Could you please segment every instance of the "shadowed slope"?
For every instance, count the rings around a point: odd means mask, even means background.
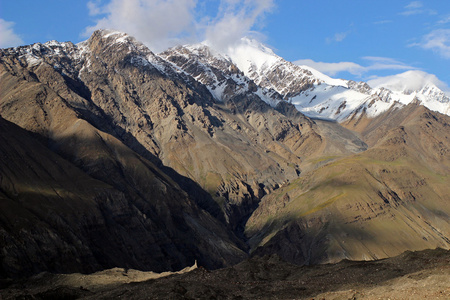
[[[76,167],[38,142],[31,134],[1,118],[1,144],[0,229],[2,237],[2,257],[1,276],[23,276],[47,270],[54,272],[90,272],[116,266],[158,271],[178,269],[193,263],[196,258],[203,265],[214,268],[238,261],[247,255],[239,248],[243,245],[225,230],[224,226],[207,213],[197,207],[177,185],[151,163],[138,155],[111,136],[97,130],[80,118],[72,124],[65,123],[65,130],[52,136],[58,138],[52,144],[59,152],[75,163]]]

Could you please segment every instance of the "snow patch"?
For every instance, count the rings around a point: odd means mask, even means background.
[[[44,61],[40,58],[31,54],[25,56],[27,63],[29,67],[33,67],[37,65],[38,65]]]

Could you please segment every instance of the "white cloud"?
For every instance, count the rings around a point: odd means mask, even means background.
[[[248,35],[250,31],[264,16],[264,15],[274,7],[274,0],[247,0],[243,1],[235,0],[222,0],[218,16],[208,24],[206,26],[205,34],[206,40],[218,49],[225,49],[229,46],[235,43],[244,36]]]
[[[85,29],[84,36],[88,36],[97,29],[112,29],[125,32],[135,37],[147,45],[152,51],[159,52],[177,44],[198,42],[206,38],[212,45],[220,49],[232,44],[250,32],[257,25],[262,18],[274,5],[274,0],[221,0],[218,15],[214,16],[200,16],[194,11],[199,2],[203,3],[207,0],[110,0],[103,6],[99,0],[88,1],[89,14],[93,16],[104,17],[97,20],[95,25]]]
[[[332,37],[325,38],[327,43],[336,42],[340,42],[342,41],[348,36],[349,32],[347,31],[348,32],[343,32],[337,33]]]
[[[410,3],[404,8],[409,9],[417,9],[423,7],[423,5],[421,1],[414,1]]]
[[[198,0],[112,0],[107,4],[101,7],[98,2],[89,1],[88,6],[91,15],[106,15],[98,20],[94,26],[86,28],[84,35],[89,36],[95,29],[112,29],[125,32],[135,37],[149,46],[152,50],[157,52],[181,41],[183,37],[190,36],[194,30],[194,10]]]
[[[411,2],[405,6],[405,10],[399,14],[402,14],[400,15],[408,16],[420,14],[425,14],[434,15],[438,13],[434,10],[425,8],[422,2],[420,1],[413,1]]]
[[[450,23],[450,15],[448,15],[444,16],[440,21],[439,19],[438,24],[445,24]]]
[[[391,20],[382,20],[374,22],[375,25],[381,25],[390,23],[394,22]]]
[[[96,1],[89,1],[87,4],[88,9],[89,11],[89,15],[91,16],[95,16],[103,13],[100,4],[98,0]]]
[[[370,56],[366,56],[362,58],[365,60],[370,61],[378,63],[382,63],[397,64],[402,64],[402,63],[395,59],[386,57]]]
[[[438,53],[446,59],[450,59],[450,29],[436,29],[431,32],[423,37],[422,42],[415,44],[409,46],[419,46],[423,48],[423,49],[432,50]]]
[[[371,64],[366,67],[365,68],[368,73],[368,71],[377,70],[406,70],[417,69],[414,67],[410,66],[391,58],[366,56],[362,58],[370,62]]]
[[[362,58],[370,63],[366,67],[359,64],[352,62],[340,62],[334,63],[320,62],[316,62],[310,59],[302,60],[298,60],[294,62],[294,64],[301,65],[306,65],[311,67],[317,70],[330,76],[335,76],[339,73],[343,72],[347,72],[353,75],[360,76],[371,71],[382,70],[408,70],[415,69],[414,67],[410,66],[391,58],[366,56]]]
[[[405,6],[405,10],[400,14],[403,15],[408,16],[422,13],[423,10],[421,9],[423,6],[423,4],[419,1],[414,1]]]
[[[438,79],[435,75],[427,73],[423,71],[417,70],[412,70],[403,73],[389,76],[382,77],[378,77],[367,82],[370,86],[374,88],[383,87],[396,91],[415,91],[420,90],[428,84],[434,84],[439,88],[444,91],[448,91],[449,89],[447,85],[443,82]]]
[[[310,59],[306,59],[302,60],[298,60],[292,63],[299,65],[304,65],[309,66],[317,70],[330,76],[334,76],[341,72],[348,72],[354,75],[361,75],[365,72],[365,68],[357,63],[351,62],[340,62],[336,63],[318,62],[314,61]]]
[[[3,19],[0,19],[0,48],[14,47],[17,46],[24,44],[24,42],[20,37],[20,36],[15,33],[13,28],[15,23],[14,22],[10,22]]]

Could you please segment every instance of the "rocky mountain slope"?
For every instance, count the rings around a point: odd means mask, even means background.
[[[0,276],[11,277],[29,275],[43,271],[60,272],[90,272],[116,266],[130,267],[145,270],[165,270],[178,269],[188,264],[192,264],[196,259],[213,268],[240,261],[245,256],[245,246],[218,221],[200,208],[174,182],[151,163],[132,151],[115,138],[94,128],[79,118],[68,130],[73,134],[65,137],[71,142],[61,141],[51,147],[72,147],[73,153],[63,152],[59,155],[43,145],[41,138],[0,118],[1,133],[0,192],[1,212],[0,216],[2,248],[0,256],[2,262]]]
[[[296,111],[292,106],[282,103],[275,110],[254,94],[234,95],[226,102],[217,102],[205,86],[182,74],[143,45],[125,34],[98,30],[88,41],[79,45],[54,42],[1,50],[0,104],[2,117],[28,131],[48,151],[52,151],[89,178],[100,182],[117,193],[105,212],[92,208],[87,210],[104,216],[98,220],[102,229],[98,235],[112,238],[103,247],[127,249],[118,251],[117,257],[102,256],[102,262],[81,260],[81,270],[66,264],[48,265],[59,252],[51,248],[39,253],[39,245],[28,250],[40,254],[31,259],[32,254],[17,250],[24,239],[36,244],[37,235],[26,233],[33,222],[27,222],[17,230],[25,232],[23,237],[10,232],[11,215],[5,221],[4,233],[9,241],[5,246],[18,245],[4,252],[5,259],[16,252],[17,261],[3,264],[4,275],[24,274],[46,269],[59,272],[89,271],[112,266],[133,266],[137,268],[159,270],[185,266],[197,258],[204,265],[212,268],[234,263],[245,257],[246,246],[234,236],[263,195],[300,175],[300,154],[311,153],[323,143],[313,122]],[[59,184],[57,180],[64,177],[53,174],[55,181],[46,185],[35,176],[27,183],[22,182],[21,176],[2,172],[5,195],[13,194],[13,201],[21,201],[24,192],[15,189],[15,185],[35,186],[39,192]],[[88,225],[74,217],[65,226],[82,226],[77,236],[86,251],[92,251],[90,242],[85,242]],[[31,208],[20,206],[11,210],[11,214],[19,214],[42,204],[37,199],[29,203]],[[15,161],[5,160],[4,170],[27,170],[25,160],[13,169],[9,164]],[[86,187],[87,198],[97,199],[97,189],[91,191]],[[84,253],[73,250],[69,257],[76,261]],[[44,223],[50,222],[48,213],[36,216]],[[123,221],[107,222],[102,218],[114,219],[117,213]],[[43,165],[43,172],[52,174],[49,169],[57,166]],[[9,135],[3,146],[14,147]],[[37,198],[51,199],[54,193],[44,194]],[[66,227],[49,223],[58,232]],[[122,223],[129,218],[136,220],[126,226]],[[83,181],[82,176],[73,176],[72,181]],[[5,148],[5,152],[16,152],[17,148]],[[131,230],[136,236],[121,236]],[[138,253],[153,253],[144,259]],[[55,247],[65,247],[62,242],[55,242]],[[77,206],[70,197],[67,205]],[[179,253],[180,247],[185,248],[186,254]],[[33,160],[40,161],[39,153]]]
[[[411,104],[403,109],[391,111],[370,120],[362,132],[368,144],[374,144],[367,151],[336,160],[309,172],[291,184],[265,197],[246,224],[246,231],[253,253],[263,254],[276,253],[288,261],[299,264],[312,264],[320,262],[334,262],[344,258],[355,260],[379,259],[399,254],[408,249],[416,250],[439,247],[448,248],[450,244],[449,201],[449,158],[450,141],[448,135],[450,122],[448,116],[433,113],[422,106]],[[390,125],[386,119],[392,120]]]
[[[372,88],[363,83],[332,79],[314,70],[293,65],[278,57],[267,48],[249,40],[229,53],[221,54],[205,44],[178,47],[156,54],[127,34],[99,29],[86,41],[79,44],[52,42],[0,50],[0,97],[1,153],[0,180],[2,252],[1,276],[22,276],[46,270],[54,272],[89,272],[115,266],[157,271],[180,269],[198,260],[201,266],[216,268],[234,264],[253,253],[278,254],[289,261],[297,263],[319,263],[347,258],[373,259],[395,255],[407,250],[449,246],[448,199],[449,150],[448,131],[449,117],[429,110],[423,106],[422,96],[448,106],[448,98],[435,89],[411,93],[415,101],[395,101],[395,92],[382,88]],[[403,233],[402,239],[394,240],[388,237],[391,227]],[[329,104],[328,108],[319,108],[315,102]],[[327,119],[312,119],[300,112]],[[311,106],[301,107],[307,98]],[[376,243],[386,237],[386,244]]]

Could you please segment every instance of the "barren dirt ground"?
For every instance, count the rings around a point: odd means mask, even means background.
[[[113,269],[89,275],[77,274],[64,275],[42,274],[29,279],[15,282],[6,280],[2,281],[0,299],[450,299],[450,251],[438,249],[418,252],[407,252],[397,257],[373,262],[361,262],[343,261],[334,265],[296,266],[283,262],[277,257],[256,257],[230,268],[211,271],[194,267],[188,268],[177,274],[164,273],[160,275],[149,272],[141,272],[133,270]]]

